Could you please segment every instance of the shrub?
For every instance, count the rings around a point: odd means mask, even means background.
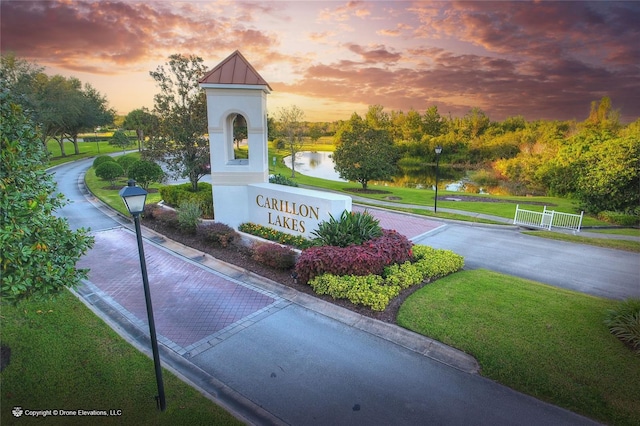
[[[151,203],[153,204],[145,204],[143,214],[143,218],[153,219],[157,219],[156,218],[158,214],[158,211],[162,209],[163,208],[156,203]]]
[[[640,354],[640,299],[635,299],[631,298],[619,303],[616,308],[608,311],[605,322],[611,333],[631,347],[636,353]]]
[[[412,258],[412,243],[404,236],[392,230],[383,230],[383,235],[368,241],[361,245],[353,245],[346,247],[328,246],[312,247],[303,251],[296,264],[295,270],[298,281],[304,284],[314,277],[322,274],[329,273],[336,275],[364,275],[373,274],[380,275],[384,272],[384,268],[395,263],[402,263]]]
[[[273,175],[269,177],[269,182],[275,184],[283,185],[287,186],[298,187],[298,183],[282,175],[278,174],[277,175]]]
[[[196,227],[196,233],[206,242],[226,248],[239,238],[238,233],[231,227],[225,224],[217,222],[199,222]]]
[[[127,175],[132,165],[138,161],[139,161],[137,158],[131,155],[124,155],[117,158],[116,161],[122,167],[124,171],[124,175]]]
[[[165,176],[164,172],[160,166],[152,161],[143,160],[139,160],[131,164],[128,171],[128,177],[135,180],[140,186],[146,190],[152,182],[162,182]]]
[[[323,274],[308,282],[317,294],[326,294],[335,299],[347,299],[353,303],[369,307],[373,310],[382,311],[386,308],[390,301],[399,294],[400,289],[396,286],[386,286],[382,277],[378,275],[354,276],[355,275],[337,276],[330,274]]]
[[[202,210],[199,203],[191,200],[187,200],[182,202],[177,210],[177,217],[178,223],[180,228],[185,231],[191,233],[196,233],[196,228],[200,220],[202,214]]]
[[[278,149],[284,149],[286,146],[285,141],[281,138],[276,138],[274,142],[275,148]]]
[[[204,182],[198,183],[198,191],[194,193],[191,189],[191,184],[187,183],[178,185],[170,185],[161,187],[159,191],[165,203],[171,206],[178,206],[185,201],[192,201],[199,202],[203,213],[203,218],[213,218],[213,200],[211,184]]]
[[[100,165],[103,163],[108,162],[113,162],[117,161],[112,157],[107,155],[103,155],[96,157],[93,162],[93,168],[95,169]]]
[[[257,261],[269,267],[276,269],[284,270],[292,268],[295,264],[296,260],[296,253],[289,248],[278,244],[258,242],[255,242],[252,246],[252,258]]]
[[[97,177],[103,180],[109,181],[111,187],[115,186],[115,182],[118,177],[122,176],[124,172],[122,168],[119,164],[114,161],[109,162],[104,162],[95,169],[95,173]]]
[[[329,221],[324,221],[319,224],[317,229],[311,233],[314,237],[314,244],[320,245],[346,247],[353,244],[358,245],[382,235],[382,230],[379,225],[379,221],[367,212],[349,212],[345,210],[342,212],[341,216],[337,221],[331,214]]]
[[[174,210],[157,207],[152,213],[154,220],[156,220],[164,226],[175,229],[179,228],[178,213]],[[145,214],[147,212],[145,208]]]
[[[279,231],[275,230],[272,228],[251,223],[244,223],[239,226],[239,230],[248,234],[258,236],[262,238],[282,244],[294,247],[302,250],[312,246],[312,242],[304,237],[302,236],[297,236]]]
[[[384,275],[369,274],[364,276],[352,275],[337,275],[326,273],[313,278],[308,282],[317,294],[326,294],[336,298],[348,299],[352,303],[369,307],[374,310],[382,311],[386,308],[391,300],[399,295],[400,291],[428,280],[455,272],[463,267],[464,262],[462,257],[448,250],[438,250],[427,246],[415,245],[413,262],[407,261],[401,264],[394,264],[385,268]]]
[[[640,224],[640,216],[636,214],[623,213],[619,212],[607,211],[603,211],[598,214],[598,219],[621,226],[628,227],[632,227]]]

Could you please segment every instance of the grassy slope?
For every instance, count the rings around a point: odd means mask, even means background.
[[[115,423],[140,425],[241,424],[228,413],[166,370],[163,374],[168,409],[163,414],[157,410],[154,397],[157,393],[153,361],[130,345],[70,293],[66,292],[56,301],[22,303],[15,307],[2,305],[2,344],[11,347],[11,360],[9,365],[0,375],[1,424],[13,424],[16,420],[11,414],[11,407],[19,406],[26,410],[62,409],[67,410],[122,410],[122,417],[117,419],[100,417],[51,417],[39,420],[39,424],[60,424]]]
[[[617,302],[586,295],[484,270],[458,272],[424,287],[405,301],[398,315],[398,324],[469,353],[478,359],[483,375],[518,390],[593,418],[612,424],[637,424],[640,420],[640,405],[637,398],[640,393],[640,358],[610,334],[603,321],[606,310],[612,308]]]

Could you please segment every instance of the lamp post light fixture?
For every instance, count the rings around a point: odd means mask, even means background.
[[[119,193],[123,200],[128,210],[134,219],[143,283],[152,349],[158,393],[156,399],[158,407],[161,411],[165,411],[166,407],[166,403],[157,339],[147,272],[141,232],[139,216],[144,210],[147,195],[147,191],[135,185],[135,180],[128,180],[128,186],[122,188]]]
[[[436,157],[436,179],[435,190],[434,209],[434,213],[437,213],[437,200],[438,196],[439,170],[439,158],[442,151],[442,147],[438,145],[435,149]]]

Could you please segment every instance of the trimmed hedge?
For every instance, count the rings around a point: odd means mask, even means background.
[[[198,185],[198,192],[191,191],[191,184],[187,183],[178,185],[170,185],[161,187],[159,191],[164,202],[173,207],[179,207],[183,202],[190,201],[199,203],[202,209],[203,217],[206,218],[214,218],[212,189],[211,184],[204,182],[200,182]]]
[[[360,245],[353,245],[346,247],[326,246],[312,247],[303,251],[296,264],[295,271],[299,283],[305,284],[314,277],[327,273],[337,275],[358,275],[362,276],[370,274],[382,275],[384,268],[395,263],[403,263],[412,258],[412,243],[404,236],[395,231],[385,229],[382,236],[370,240]]]
[[[427,280],[431,280],[460,270],[464,265],[464,258],[449,250],[441,250],[416,244],[413,248],[413,261],[407,261],[401,264],[395,264],[385,268],[383,275],[370,274],[362,276],[354,275],[344,275],[340,276],[328,273],[317,276],[310,280],[309,284],[317,294],[325,294],[335,298],[346,299],[355,304],[369,307],[373,310],[382,311],[386,308],[391,300],[399,295],[402,290],[421,283]]]
[[[272,228],[248,222],[240,225],[238,229],[242,232],[282,244],[291,246],[302,250],[310,247],[313,245],[312,241],[302,236],[297,236],[279,231]]]
[[[92,164],[93,168],[97,168],[100,165],[106,162],[116,162],[116,161],[113,157],[106,155],[101,155],[97,157],[96,157],[93,162]]]

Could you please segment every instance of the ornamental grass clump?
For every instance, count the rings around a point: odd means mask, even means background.
[[[323,221],[318,225],[318,229],[311,232],[314,244],[318,246],[329,246],[346,247],[350,245],[359,245],[374,238],[382,236],[382,230],[377,219],[367,212],[349,212],[345,209],[337,221],[331,214],[329,221]]]
[[[626,344],[630,346],[633,351],[640,355],[640,299],[628,299],[619,303],[616,308],[608,311],[605,322],[611,333]]]

